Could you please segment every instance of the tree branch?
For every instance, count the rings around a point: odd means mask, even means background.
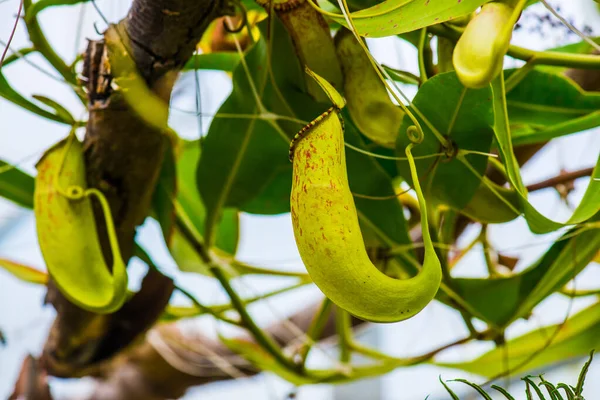
[[[132,111],[119,91],[112,83],[113,79],[110,63],[110,51],[103,40],[90,41],[86,52],[83,75],[86,79],[89,116],[84,143],[88,186],[100,189],[109,202],[124,260],[129,260],[133,253],[135,230],[150,213],[151,201],[160,170],[163,156],[169,145],[166,135],[158,129],[149,125]],[[41,362],[50,374],[61,376],[81,376],[100,362],[108,359],[128,345],[140,334],[152,326],[167,304],[173,289],[171,280],[153,271],[145,278],[141,289],[121,310],[111,315],[98,315],[79,309],[64,298],[51,281],[48,286],[47,300],[57,309],[57,315],[45,345]],[[179,70],[193,53],[201,36],[212,20],[228,12],[227,0],[134,0],[128,16],[115,27],[147,86],[167,104]],[[112,257],[108,244],[102,212],[96,204],[98,233],[108,266]]]
[[[568,183],[582,177],[589,176],[593,173],[594,167],[586,168],[570,172],[565,172],[553,177],[540,182],[535,183],[527,186],[527,190],[530,192],[537,191],[548,188],[552,188],[558,185]]]

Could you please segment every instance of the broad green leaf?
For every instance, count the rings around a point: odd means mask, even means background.
[[[367,37],[382,37],[395,35],[416,30],[430,25],[442,23],[471,13],[489,0],[437,0],[433,1],[427,0],[387,0],[373,7],[350,13],[359,35]],[[330,17],[336,22],[348,27],[347,23],[342,16]]]
[[[528,73],[526,77],[506,95],[509,116],[511,125],[518,124],[531,124],[537,127],[548,126],[552,127],[557,124],[564,123],[576,118],[596,112],[600,109],[600,93],[586,92],[581,89],[570,79],[561,75],[540,71],[534,69]],[[505,72],[506,79],[510,79],[515,70]]]
[[[240,61],[240,56],[238,53],[230,52],[214,52],[216,53],[200,54],[192,56],[185,65],[183,69],[184,71],[197,70],[217,70],[231,72],[236,69]]]
[[[221,114],[236,114],[241,118],[214,118],[203,144],[204,155],[199,162],[197,173],[198,188],[206,206],[206,228],[208,236],[213,237],[212,232],[223,210],[228,207],[264,214],[275,214],[289,211],[289,195],[291,188],[291,164],[288,159],[289,141],[304,124],[273,118],[280,116],[310,120],[327,108],[327,105],[318,105],[303,91],[304,73],[295,54],[291,41],[278,19],[273,19],[272,54],[279,61],[273,64],[273,80],[269,75],[265,33],[245,55],[245,63],[240,63],[233,74],[233,91],[217,112]],[[266,21],[260,24],[263,33],[267,26]],[[260,98],[260,104],[256,101],[255,94]]]
[[[183,142],[177,166],[177,170],[178,194],[177,198],[184,212],[189,218],[193,225],[198,231],[200,235],[204,235],[204,223],[206,216],[206,212],[196,185],[196,175],[195,171],[201,157],[200,147],[198,141]],[[232,208],[224,209],[224,214],[217,231],[217,238],[215,244],[217,248],[230,255],[235,255],[237,249],[239,237],[239,220],[238,211]]]
[[[48,275],[44,272],[28,266],[5,259],[0,258],[0,267],[13,275],[19,279],[26,282],[37,284],[46,284],[48,279]]]
[[[513,145],[518,146],[529,144],[545,142],[563,136],[580,132],[600,126],[600,111],[596,111],[555,125],[539,128],[530,126],[518,127],[511,133]]]
[[[481,317],[494,326],[501,327],[506,326],[516,319],[529,315],[533,308],[548,296],[565,285],[591,262],[600,247],[600,231],[596,229],[575,228],[568,232],[555,242],[547,252],[537,261],[520,273],[511,276],[492,279],[466,278],[457,278],[452,280],[451,287],[467,301],[478,313]]]
[[[454,143],[457,150],[469,150],[487,153],[490,149],[493,137],[493,128],[494,118],[491,97],[491,91],[487,88],[475,90],[465,88],[460,82],[453,71],[432,77],[421,87],[413,101],[413,107],[420,111],[440,134],[448,137]],[[467,205],[480,185],[480,180],[464,164],[454,157],[441,156],[416,160],[417,165],[423,186],[439,201],[459,210]],[[423,142],[414,148],[414,156],[423,156],[440,153],[442,148],[440,143],[426,122],[420,117],[416,116],[425,134]],[[402,157],[406,146],[411,143],[405,131],[414,123],[405,115],[399,134],[397,144],[397,155]],[[471,154],[465,157],[480,175],[484,174],[488,159],[484,156]],[[399,173],[410,183],[409,169],[406,161],[398,161]]]
[[[512,375],[549,367],[554,364],[572,358],[585,356],[593,349],[600,348],[600,303],[596,303],[573,316],[562,326],[554,325],[535,330],[512,340],[508,341],[504,347],[498,347],[472,361],[457,363],[442,363],[434,362],[435,365],[459,369],[486,377],[492,377],[504,372],[507,364]],[[554,340],[547,346],[548,339],[555,335]],[[527,365],[521,365],[528,360]]]
[[[507,107],[504,89],[503,74],[492,82],[495,117],[495,134],[498,145],[507,173],[509,182],[519,194],[525,218],[531,230],[535,233],[548,233],[569,225],[585,222],[600,210],[600,166],[600,155],[586,191],[580,203],[569,220],[565,222],[559,222],[551,220],[539,213],[527,200],[527,191],[521,179],[519,165],[514,154],[512,140],[508,121]]]
[[[180,142],[178,138],[171,136],[168,141],[164,153],[158,180],[153,194],[152,203],[152,216],[159,222],[167,247],[171,242],[175,225],[175,208],[176,198],[178,194],[177,179],[176,152]]]
[[[29,22],[36,18],[37,14],[47,8],[56,6],[73,5],[89,1],[90,0],[38,0],[29,7],[26,11],[25,20]]]
[[[516,191],[505,188],[494,183],[485,176],[474,195],[466,206],[461,209],[460,212],[475,221],[486,223],[502,223],[514,220],[520,216],[520,199]]]
[[[183,235],[179,227],[174,223],[176,212],[188,228],[192,230],[201,241],[203,236],[206,211],[196,187],[195,171],[201,156],[199,141],[191,141],[177,140],[176,150],[171,147],[166,154],[158,183],[153,198],[153,208],[155,216],[161,225],[167,245],[179,268],[183,271],[201,273],[209,276],[209,271],[193,247]],[[239,237],[239,221],[238,212],[234,209],[227,209],[219,224],[217,233],[216,248],[228,255],[234,255],[236,251]]]
[[[0,160],[0,196],[29,209],[33,208],[34,178],[12,165]]]

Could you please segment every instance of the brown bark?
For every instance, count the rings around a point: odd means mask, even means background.
[[[112,83],[113,79],[109,63],[110,51],[102,40],[90,41],[86,54],[83,74],[87,81],[89,118],[84,143],[88,185],[100,189],[105,195],[110,205],[125,262],[133,255],[135,231],[150,212],[151,200],[168,142],[163,132],[147,124],[133,112]],[[61,376],[80,376],[97,363],[109,358],[128,345],[138,336],[154,324],[168,302],[173,288],[171,280],[152,270],[145,278],[140,291],[119,311],[111,315],[94,314],[78,308],[66,300],[51,282],[48,286],[47,301],[57,309],[57,315],[44,348],[42,362],[50,374]],[[172,87],[178,71],[191,56],[202,34],[212,20],[228,11],[226,0],[203,1],[181,0],[135,0],[127,17],[118,24],[117,29],[142,77],[155,94],[168,103]],[[99,206],[96,210],[98,230],[108,266],[112,258]]]

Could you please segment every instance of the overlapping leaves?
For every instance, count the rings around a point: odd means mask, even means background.
[[[417,118],[424,130],[424,141],[414,149],[415,156],[434,156],[416,161],[418,167],[420,178],[429,193],[439,201],[461,210],[467,204],[481,183],[480,178],[474,174],[452,154],[435,156],[444,149],[432,131],[432,127],[451,141],[457,151],[463,150],[488,153],[492,142],[494,117],[490,89],[469,90],[463,87],[454,72],[437,75],[429,80],[421,87],[412,103],[414,108],[420,110]],[[410,142],[405,132],[413,124],[410,118],[406,116],[400,129],[397,145],[397,155],[403,156],[406,145]],[[484,174],[487,163],[486,157],[472,154],[465,157],[480,176]],[[401,175],[410,182],[407,161],[398,161],[398,168]],[[425,116],[426,122],[420,115]]]

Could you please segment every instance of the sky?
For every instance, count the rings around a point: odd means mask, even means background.
[[[22,283],[0,270],[0,327],[7,339],[7,346],[0,346],[0,398],[6,398],[11,390],[23,357],[28,353],[39,354],[54,316],[53,308],[42,306],[44,288]],[[460,316],[437,303],[433,303],[422,312],[406,322],[376,326],[366,333],[367,339],[392,355],[405,356],[420,354],[466,334]],[[69,128],[38,118],[0,98],[0,159],[14,164],[34,175],[34,165],[45,149],[67,135]],[[242,215],[238,258],[257,265],[294,270],[303,269],[294,241],[289,215],[269,216]],[[360,388],[380,387],[383,400],[420,400],[432,392],[432,399],[445,398],[437,380],[440,373],[445,378],[477,378],[458,371],[429,366],[418,367],[398,370],[382,378],[345,392],[323,385],[301,388],[298,393],[298,399],[350,399],[348,392],[360,393]],[[58,53],[68,61],[85,49],[86,38],[98,38],[94,24],[102,31],[106,25],[90,4],[49,9],[40,16],[42,26]],[[526,185],[553,176],[563,168],[569,171],[593,165],[600,150],[600,136],[596,130],[553,142],[522,171]],[[36,242],[35,225],[31,213],[0,199],[0,256],[16,260],[43,269],[44,264]],[[83,115],[84,110],[65,83],[41,72],[52,68],[36,55],[28,58],[33,65],[21,61],[2,70],[10,82],[25,95],[42,94],[60,101],[75,115]],[[225,301],[226,297],[218,285],[205,277],[179,272],[164,245],[157,224],[148,220],[140,230],[138,238],[149,249],[163,271],[176,279],[177,283],[208,303]],[[268,373],[257,377],[192,389],[185,399],[238,399],[242,395],[247,399],[282,399],[293,388]],[[536,236],[530,233],[523,218],[512,222],[490,227],[491,241],[497,248],[520,258],[517,268],[523,268],[540,256],[558,234]],[[569,303],[559,296],[552,296],[537,308],[529,321],[519,321],[507,332],[511,337],[545,324],[560,322],[571,305],[573,313],[591,303],[589,299]],[[260,323],[267,324],[300,309],[309,301],[319,301],[319,291],[313,286],[251,308]],[[222,72],[202,71],[200,75],[204,130],[231,89],[230,79]],[[367,41],[378,60],[388,65],[416,73],[416,53],[407,44],[388,38]],[[561,13],[579,26],[600,27],[600,17],[592,0],[554,0],[551,4],[560,5]],[[529,31],[525,20],[524,27],[514,35],[514,42],[537,50],[579,40],[562,29],[551,33],[549,28],[542,35]],[[547,216],[565,220],[571,213],[552,189],[531,195],[531,202]],[[181,77],[175,90],[174,109],[194,110],[193,76],[189,74]],[[196,116],[173,110],[169,123],[181,136],[192,139],[199,135]],[[90,381],[64,381],[52,379],[52,389],[57,399],[72,399],[89,390]],[[485,276],[486,270],[480,252],[470,252],[455,270],[459,276]],[[236,287],[246,296],[274,289],[281,282],[274,278],[245,279]],[[0,1],[0,39],[7,40],[18,4],[17,0]],[[98,3],[108,21],[114,22],[123,17],[129,7],[129,1],[104,0]],[[444,353],[444,360],[470,359],[491,348],[490,343],[480,343]],[[200,329],[209,336],[231,331],[202,318],[184,323],[186,330]],[[549,373],[547,379],[558,377],[573,382],[581,364],[580,360],[574,365],[566,365]],[[600,280],[600,271],[593,269],[578,280],[578,288]],[[135,263],[129,268],[133,289],[138,284],[145,267]],[[588,180],[580,179],[569,199],[575,203],[581,198]],[[20,48],[27,45],[27,37],[21,25],[11,47]],[[589,380],[586,389],[590,398],[600,395],[600,380]],[[323,347],[316,356],[324,360],[335,356],[334,350]],[[479,233],[476,229],[469,229],[461,240],[463,246]],[[414,95],[414,90],[404,87],[408,95]],[[600,372],[600,363],[595,363],[593,368]],[[508,65],[519,65],[507,58]],[[176,296],[173,301],[184,301]]]

